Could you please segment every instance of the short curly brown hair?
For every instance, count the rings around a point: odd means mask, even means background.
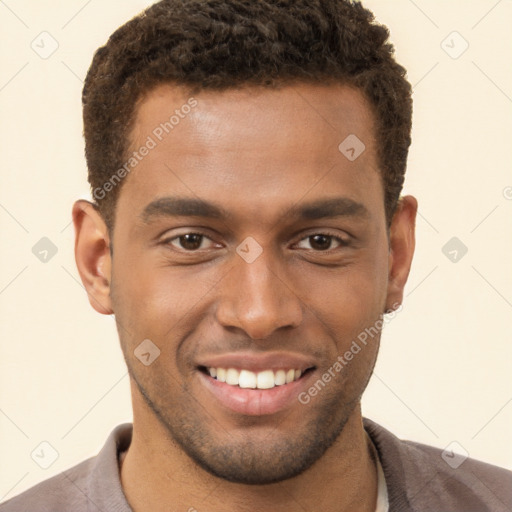
[[[189,88],[193,94],[201,90],[223,90],[253,85],[271,87],[300,82],[323,84],[333,82],[355,86],[363,92],[372,107],[376,121],[377,153],[384,186],[384,202],[388,226],[396,207],[403,184],[410,141],[412,110],[411,87],[405,76],[405,69],[396,62],[387,27],[375,23],[373,14],[358,2],[347,0],[163,0],[150,7],[114,32],[105,45],[97,50],[86,78],[82,94],[85,148],[89,179],[98,208],[109,229],[113,230],[116,202],[122,183],[104,194],[104,186],[129,157],[130,132],[134,122],[137,101],[154,87],[163,83],[172,83]]]

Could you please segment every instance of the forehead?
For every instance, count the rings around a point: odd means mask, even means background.
[[[138,102],[134,126],[130,138],[132,151],[139,152],[145,146],[151,147],[130,173],[120,195],[120,203],[128,201],[138,213],[155,198],[169,196],[194,197],[221,204],[228,212],[231,207],[249,217],[256,215],[263,221],[266,214],[270,217],[307,195],[310,200],[341,194],[359,202],[376,203],[373,209],[382,207],[382,185],[377,167],[373,114],[362,93],[356,89],[342,85],[319,85],[297,84],[275,89],[256,87],[222,91],[202,91],[191,97],[184,88],[168,85],[158,86]]]
[[[198,144],[206,138],[210,142],[228,140],[228,136],[238,140],[241,147],[247,139],[253,142],[269,142],[277,132],[280,138],[287,137],[289,145],[297,144],[304,154],[312,146],[318,150],[319,138],[328,143],[345,135],[354,134],[366,140],[373,137],[373,115],[370,107],[362,92],[353,87],[339,84],[326,86],[300,83],[279,88],[247,87],[217,91],[203,90],[192,97],[185,88],[167,84],[156,87],[138,101],[132,138],[135,141],[156,130],[158,139],[160,124],[167,125],[169,133],[162,127],[164,133],[160,133],[170,144],[174,139],[178,146],[186,136],[189,147],[197,141],[196,150],[206,150]]]

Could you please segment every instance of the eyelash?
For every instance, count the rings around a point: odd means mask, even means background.
[[[331,253],[337,249],[341,249],[350,246],[350,240],[343,238],[336,234],[331,233],[322,231],[323,232],[316,232],[308,235],[300,239],[298,243],[308,239],[315,236],[323,236],[331,238],[333,242],[335,241],[339,243],[339,246],[334,248],[330,248],[326,250],[317,250],[311,249],[317,253]]]
[[[338,247],[326,249],[327,250],[316,250],[312,249],[310,250],[316,253],[323,253],[327,254],[339,249],[349,247],[351,244],[350,240],[345,239],[336,234],[326,231],[319,232],[314,232],[303,237],[294,244],[295,245],[314,236],[323,236],[328,237],[339,243]],[[170,246],[172,242],[186,235],[197,235],[214,242],[208,235],[200,232],[190,231],[163,240],[162,244]],[[188,250],[181,248],[183,249],[173,249],[178,251],[191,254],[200,252],[202,249]]]

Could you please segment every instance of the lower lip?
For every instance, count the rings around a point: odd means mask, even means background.
[[[283,385],[264,390],[254,389],[246,389],[236,386],[232,386],[217,380],[202,372],[198,372],[202,383],[215,397],[223,406],[232,411],[243,415],[252,416],[259,416],[275,414],[292,406],[299,403],[298,396],[307,386],[307,382],[313,373],[311,371],[303,375],[299,380]]]

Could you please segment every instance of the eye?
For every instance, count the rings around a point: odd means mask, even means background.
[[[197,233],[186,233],[169,239],[164,242],[180,250],[190,251],[196,251],[202,249],[207,249],[212,247],[215,245],[212,240],[204,235]]]
[[[338,237],[332,235],[319,233],[317,234],[311,235],[301,240],[297,245],[300,249],[312,249],[316,251],[328,251],[328,250],[348,245],[348,243]]]

